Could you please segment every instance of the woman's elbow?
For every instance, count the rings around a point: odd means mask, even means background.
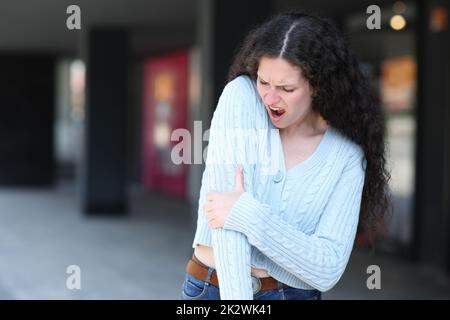
[[[322,292],[326,292],[330,290],[337,284],[340,279],[341,276],[337,276],[335,277],[321,281],[315,286],[316,289]]]
[[[345,269],[345,265],[339,264],[341,265],[336,265],[332,266],[328,265],[321,268],[321,272],[316,273],[317,275],[313,278],[311,278],[306,282],[319,291],[324,292],[331,290],[339,281],[343,274]]]

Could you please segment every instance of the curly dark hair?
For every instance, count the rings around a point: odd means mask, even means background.
[[[362,148],[366,162],[364,184],[358,230],[366,232],[372,245],[377,233],[384,230],[385,219],[391,212],[391,204],[388,183],[390,175],[386,167],[384,131],[384,115],[370,87],[368,79],[363,74],[360,63],[351,51],[347,40],[331,21],[323,17],[302,13],[286,13],[276,15],[266,22],[252,30],[243,42],[229,71],[228,82],[241,75],[247,75],[256,81],[259,62],[262,57],[276,58],[281,57],[294,66],[298,66],[313,89],[312,110],[319,113],[329,124]]]

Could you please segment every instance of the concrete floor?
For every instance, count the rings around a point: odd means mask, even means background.
[[[86,217],[79,212],[77,193],[72,186],[61,186],[52,190],[18,189],[0,189],[0,299],[178,299],[184,274],[184,266],[190,254],[195,221],[188,205],[183,201],[158,195],[150,195],[135,191],[131,199],[131,215],[124,217]],[[433,270],[425,269],[406,261],[387,256],[371,254],[360,250],[354,250],[346,272],[336,287],[323,295],[323,299],[450,299],[450,279]],[[367,267],[373,263],[381,267],[381,290],[368,290],[366,286]],[[69,265],[78,265],[81,270],[81,290],[69,290],[66,286],[67,275],[66,270]]]

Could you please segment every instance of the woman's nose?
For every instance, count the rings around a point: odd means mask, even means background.
[[[268,106],[270,106],[274,105],[278,103],[280,99],[278,95],[274,90],[270,89],[267,93],[265,97],[265,101]]]

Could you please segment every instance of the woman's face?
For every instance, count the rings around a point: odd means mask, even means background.
[[[264,103],[270,118],[274,126],[278,128],[283,129],[302,122],[306,120],[312,114],[311,103],[312,90],[308,82],[302,75],[301,69],[291,64],[282,58],[274,58],[262,57],[259,63],[259,67],[257,71],[257,90]]]

